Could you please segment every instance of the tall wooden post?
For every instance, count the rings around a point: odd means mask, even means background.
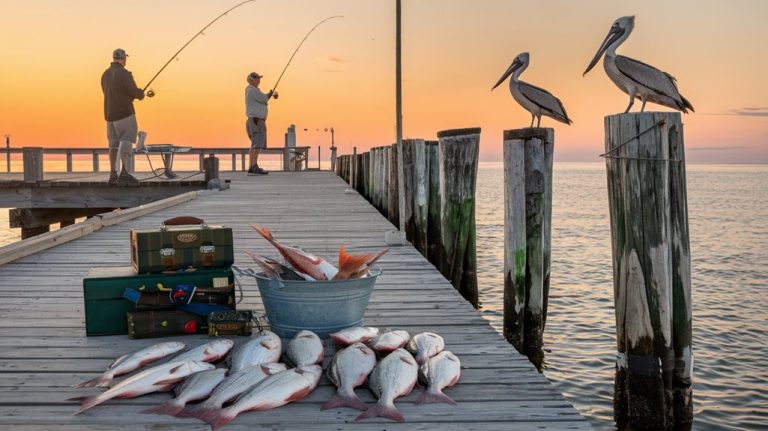
[[[403,190],[405,194],[405,224],[406,239],[412,243],[423,255],[427,257],[427,230],[428,208],[428,172],[426,146],[424,139],[408,139],[403,142],[403,158],[404,185]]]
[[[354,190],[358,188],[357,180],[357,172],[359,169],[357,154],[357,147],[353,147],[353,150],[351,164],[351,180],[350,184]]]
[[[437,134],[439,143],[441,214],[441,272],[465,298],[477,308],[479,304],[477,281],[475,206],[475,193],[479,152],[480,128],[471,128],[441,131]]]
[[[399,205],[400,199],[399,166],[398,161],[400,157],[397,144],[390,145],[389,162],[389,193],[388,218],[391,223],[397,227],[400,227],[400,209]]]
[[[440,265],[440,213],[440,206],[439,159],[439,141],[426,141],[426,155],[428,176],[427,233],[427,252],[426,256],[431,263],[437,267]]]
[[[363,170],[362,168],[363,164],[364,154],[357,154],[355,157],[355,188],[358,193],[362,196],[364,196],[364,191]]]
[[[606,162],[612,241],[615,304],[617,328],[617,362],[614,401],[614,413],[617,424],[637,429],[666,430],[692,422],[691,367],[691,304],[690,265],[683,139],[680,113],[675,112],[648,112],[614,115],[605,118],[606,142]]]
[[[364,192],[363,197],[370,200],[370,192],[369,185],[370,187],[369,181],[370,161],[371,151],[363,152],[362,167],[362,172],[363,178],[362,176],[363,188]]]
[[[99,153],[94,151],[92,155],[92,162],[93,172],[99,172]]]
[[[212,155],[208,155],[210,156],[204,159],[204,178],[207,185],[210,181],[219,178],[219,159]]]
[[[42,181],[44,177],[43,171],[44,151],[42,147],[23,147],[22,151],[23,157],[23,164],[24,182],[35,182]]]
[[[381,194],[381,214],[388,218],[389,213],[389,205],[390,179],[389,175],[390,167],[390,147],[388,146],[381,147],[382,155],[381,162],[382,166],[381,171],[381,181],[382,187]]]
[[[504,308],[504,333],[507,340],[523,353],[540,369],[543,364],[543,337],[549,281],[551,246],[552,163],[554,140],[554,131],[550,128],[527,128],[504,131],[505,215],[505,273]]]

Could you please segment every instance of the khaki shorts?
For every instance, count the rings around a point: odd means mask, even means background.
[[[135,115],[131,115],[127,117],[116,121],[107,122],[107,137],[108,135],[109,148],[118,148],[121,141],[127,141],[132,143],[136,142],[138,130],[137,123]]]
[[[249,138],[251,142],[251,148],[266,148],[267,135],[266,128],[265,120],[248,117],[246,124],[246,130]]]

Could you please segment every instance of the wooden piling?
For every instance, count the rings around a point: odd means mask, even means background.
[[[382,186],[381,195],[381,205],[380,212],[387,218],[389,214],[389,210],[390,174],[389,176],[390,168],[390,146],[384,146],[380,148],[382,152],[381,163],[382,164],[381,171],[381,182]]]
[[[637,429],[669,430],[677,426],[690,424],[692,419],[691,388],[691,328],[690,265],[684,157],[681,117],[677,112],[647,112],[615,115],[605,117],[605,152],[611,226],[618,356],[616,368],[614,413],[617,424]]]
[[[479,150],[480,128],[449,130],[438,132],[439,146],[441,213],[441,262],[440,269],[443,275],[450,280],[459,293],[477,308],[479,304],[477,280],[475,209],[475,193]]]
[[[527,128],[504,131],[505,212],[505,279],[504,302],[504,335],[522,354],[524,352],[539,370],[543,364],[543,336],[549,281],[551,238],[552,158],[553,154],[554,132],[551,128]]]
[[[25,147],[22,149],[23,157],[23,164],[24,182],[35,182],[42,181],[44,177],[43,170],[43,153],[44,151],[42,147]]]
[[[370,200],[370,184],[369,180],[370,162],[370,156],[371,152],[370,151],[363,153],[362,166],[362,178],[363,188],[364,194],[363,192],[363,197]]]
[[[403,143],[403,158],[404,185],[403,190],[405,194],[405,227],[406,237],[423,255],[427,256],[427,234],[428,200],[427,190],[428,186],[428,170],[426,152],[426,145],[424,139],[405,139]]]
[[[204,179],[207,185],[211,180],[219,179],[219,159],[211,154],[210,156],[204,159]]]
[[[426,141],[426,155],[428,174],[428,185],[427,192],[428,196],[427,213],[427,252],[426,256],[431,263],[437,267],[440,265],[440,207],[439,158],[439,141]]]
[[[400,213],[399,204],[399,192],[398,169],[398,148],[397,144],[391,144],[389,154],[389,172],[388,219],[394,226],[398,227],[400,226],[399,217]]]
[[[67,151],[66,154],[66,172],[70,173],[73,172],[73,155],[71,151]]]
[[[357,172],[359,169],[357,154],[357,147],[353,147],[353,151],[351,157],[351,176],[350,174],[351,179],[350,184],[353,189],[358,189],[357,178]]]

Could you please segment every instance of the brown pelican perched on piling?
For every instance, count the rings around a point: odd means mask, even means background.
[[[643,112],[647,101],[649,101],[687,113],[689,109],[694,112],[691,103],[680,94],[673,76],[654,67],[628,57],[616,55],[616,49],[628,38],[634,27],[634,16],[626,16],[618,19],[614,22],[608,34],[591,62],[585,71],[584,75],[590,71],[605,52],[604,67],[606,72],[610,79],[621,89],[631,97],[625,113],[630,111],[636,97],[642,100],[641,112]]]
[[[571,124],[572,122],[568,117],[564,107],[559,99],[544,89],[540,88],[519,80],[519,77],[529,64],[529,54],[525,52],[518,55],[500,79],[492,89],[493,90],[506,80],[509,75],[513,73],[509,86],[513,98],[523,107],[530,112],[532,116],[531,127],[533,127],[534,118],[538,118],[537,127],[540,125],[541,116],[544,115],[566,124]]]

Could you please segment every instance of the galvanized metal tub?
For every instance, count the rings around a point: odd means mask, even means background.
[[[377,278],[382,270],[376,269],[371,271],[369,276],[359,279],[339,281],[301,281],[273,280],[265,277],[263,273],[255,275],[271,330],[282,338],[291,338],[301,330],[309,330],[315,332],[320,338],[327,338],[330,334],[349,327],[362,325],[365,312]]]

